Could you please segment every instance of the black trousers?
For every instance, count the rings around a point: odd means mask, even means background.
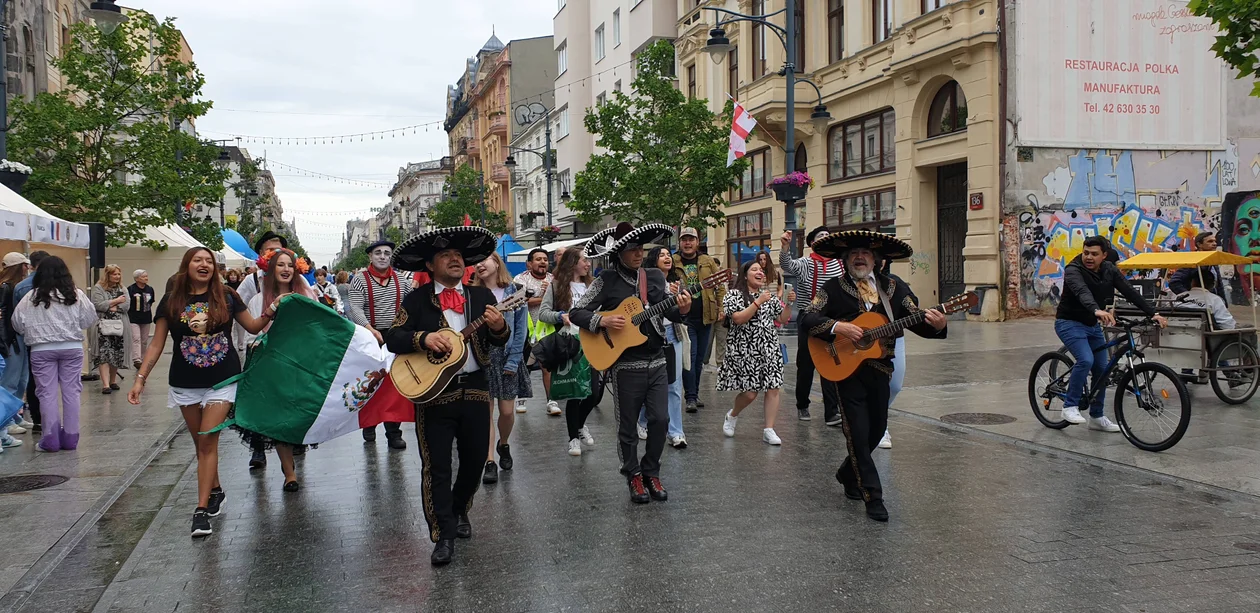
[[[808,349],[808,341],[810,337],[806,329],[802,326],[798,331],[798,343],[796,379],[795,390],[798,410],[810,408],[810,395],[815,377],[815,367]],[[833,382],[821,379],[821,388],[824,401],[825,419],[836,415],[839,410],[839,401],[836,386]]]
[[[29,347],[27,347],[28,357],[27,361],[29,377],[25,397],[26,403],[29,410],[28,419],[35,424],[42,424],[41,417],[40,402],[36,393],[36,380],[29,356]]]
[[[454,538],[459,515],[467,513],[471,508],[474,495],[480,485],[485,461],[489,451],[490,403],[484,369],[457,378],[447,387],[447,392],[462,388],[465,397],[438,405],[417,405],[416,431],[422,463],[422,491],[424,512],[432,542]],[[452,482],[452,453],[457,441],[458,471]]]
[[[849,454],[840,468],[841,480],[857,487],[866,501],[882,500],[882,488],[872,455],[887,428],[890,390],[890,376],[868,365],[863,365],[849,378],[834,384],[838,389],[843,420],[843,430],[846,440]]]
[[[401,437],[401,427],[400,422],[385,422],[384,425],[387,439]],[[388,327],[383,329],[377,329],[383,335],[388,331]],[[375,427],[370,428],[364,428],[363,431],[374,431]]]
[[[566,424],[568,432],[568,441],[578,437],[578,432],[584,425],[589,415],[595,407],[601,402],[604,391],[603,377],[601,373],[592,369],[591,374],[592,393],[586,399],[570,399],[566,402],[565,413]]]
[[[640,473],[646,476],[659,476],[660,460],[664,448],[668,421],[668,374],[664,365],[646,369],[616,369],[611,373],[610,378],[618,421],[618,451],[622,474],[628,476]],[[648,434],[644,456],[640,460],[637,450],[638,441],[637,428],[640,407],[645,410]]]

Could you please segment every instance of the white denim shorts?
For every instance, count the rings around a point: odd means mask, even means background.
[[[221,402],[234,403],[238,384],[234,383],[221,389],[207,388],[189,388],[171,387],[168,396],[168,408],[180,408],[185,406],[200,405],[204,406],[211,403]]]

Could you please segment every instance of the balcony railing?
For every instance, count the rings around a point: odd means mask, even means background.
[[[491,179],[493,182],[505,184],[509,182],[511,174],[507,167],[501,164],[496,164],[492,166],[491,175]]]
[[[489,118],[489,132],[494,133],[507,134],[507,116],[503,114],[499,114]]]
[[[478,139],[474,138],[469,138],[467,144],[466,153],[470,156],[479,156],[480,150],[480,143]]]

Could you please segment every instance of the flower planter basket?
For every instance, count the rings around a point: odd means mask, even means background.
[[[793,185],[789,183],[781,183],[779,184],[774,184],[770,186],[775,192],[777,200],[790,204],[800,201],[805,199],[809,187],[805,185]]]

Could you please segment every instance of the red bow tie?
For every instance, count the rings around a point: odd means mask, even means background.
[[[444,288],[439,295],[439,303],[443,310],[451,310],[462,313],[465,300],[464,296],[459,292],[452,288]]]

